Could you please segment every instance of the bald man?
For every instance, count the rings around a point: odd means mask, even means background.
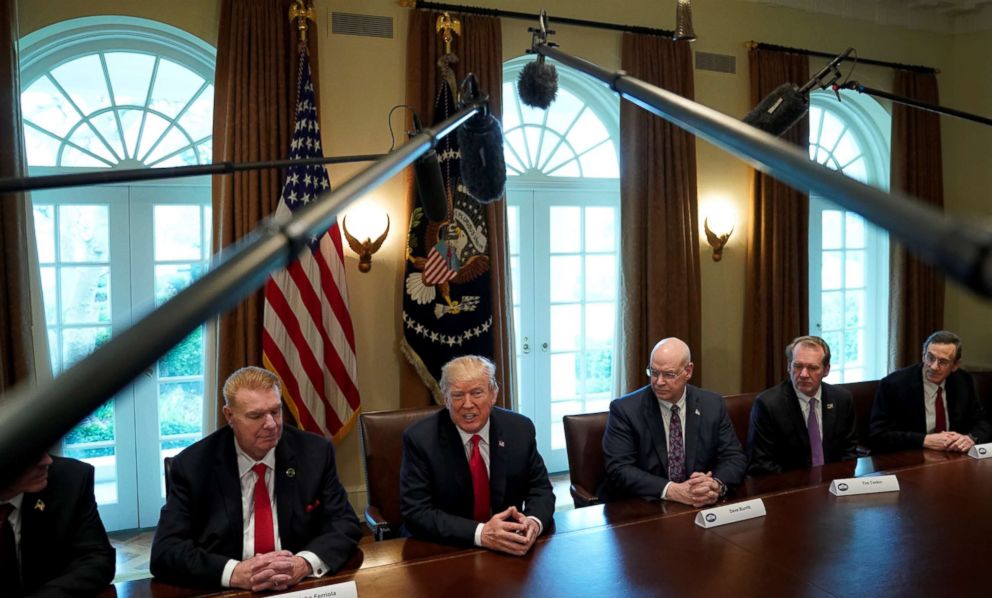
[[[603,442],[607,479],[599,495],[605,500],[633,497],[672,501],[698,507],[712,504],[743,480],[747,462],[728,415],[723,396],[688,384],[694,370],[689,347],[678,338],[665,338],[652,349],[646,373],[650,380],[649,384],[612,402]]]

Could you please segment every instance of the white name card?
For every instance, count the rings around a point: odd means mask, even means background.
[[[272,597],[289,598],[358,598],[357,586],[354,581],[344,582],[344,583],[315,587],[303,590],[277,594]]]
[[[700,511],[695,520],[695,524],[704,528],[711,528],[767,515],[761,498],[748,501],[740,502]]]
[[[871,477],[838,479],[833,481],[829,488],[830,493],[838,496],[899,491],[900,489],[898,481],[895,475],[884,475]]]
[[[984,443],[986,444],[975,445],[969,450],[968,455],[973,458],[982,459],[992,457],[992,443]]]

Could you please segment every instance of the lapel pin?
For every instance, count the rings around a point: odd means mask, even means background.
[[[287,477],[291,478],[295,477],[296,473],[295,468],[291,467],[287,469],[285,473]]]
[[[828,410],[833,409],[834,406],[833,403],[829,403],[825,405]]]
[[[35,510],[39,511],[44,512],[44,511],[46,507],[45,503],[40,499],[38,499],[34,507]]]
[[[699,410],[698,411],[698,407],[695,411],[695,415],[698,416],[702,415],[701,414]]]
[[[505,448],[505,444],[503,440],[498,440],[498,447],[503,448]]]

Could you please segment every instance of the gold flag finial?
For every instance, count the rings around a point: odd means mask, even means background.
[[[436,32],[440,33],[443,32],[443,39],[445,46],[445,53],[450,54],[453,52],[451,47],[453,40],[452,32],[457,35],[461,36],[461,22],[457,19],[453,19],[447,11],[437,17],[436,24]]]
[[[289,21],[296,21],[296,26],[299,32],[299,39],[301,44],[305,44],[308,27],[309,27],[308,20],[316,23],[316,15],[312,6],[310,6],[306,0],[294,0],[289,9]]]

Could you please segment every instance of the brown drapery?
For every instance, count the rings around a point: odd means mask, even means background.
[[[890,255],[889,366],[895,369],[920,361],[922,342],[933,332],[943,327],[944,279],[935,267],[923,263],[911,255],[900,245],[893,241]],[[943,209],[943,179],[939,115],[894,102],[892,116],[891,189],[905,192],[939,208]],[[933,73],[920,73],[896,70],[893,93],[897,95],[939,105],[937,79]]]
[[[793,338],[807,333],[809,326],[808,267],[808,242],[809,208],[808,195],[754,170],[750,203],[750,219],[747,243],[747,260],[742,358],[742,392],[754,392],[771,386],[781,380],[785,372],[784,349]],[[808,80],[809,75],[809,56],[753,49],[749,51],[751,105],[755,105],[782,83]],[[808,120],[804,118],[784,135],[783,139],[803,147],[808,147],[809,131]]]
[[[623,268],[622,318],[623,322],[623,390],[631,390],[647,383],[644,371],[652,347],[659,339],[676,336],[689,344],[695,363],[694,383],[701,379],[701,304],[695,136],[629,102],[621,105],[621,245]],[[626,33],[622,37],[621,66],[629,75],[694,100],[694,85],[691,48],[687,42],[676,42],[656,36]]]
[[[213,160],[242,162],[287,159],[292,135],[298,68],[297,33],[287,16],[291,0],[223,0],[221,6],[216,68],[213,139]],[[268,169],[213,177],[213,249],[215,253],[239,240],[276,209],[283,181],[280,170]],[[218,337],[218,388],[231,372],[243,366],[261,364],[264,294],[260,289],[220,318]],[[316,26],[311,23],[308,40],[315,90],[318,80]]]
[[[0,298],[0,393],[19,382],[36,383],[38,375],[48,375],[48,359],[34,360],[37,353],[47,358],[47,351],[36,351],[36,342],[44,343],[44,312],[40,308],[40,285],[31,207],[27,195],[23,193],[0,194]],[[0,177],[22,177],[26,171],[21,114],[19,102],[20,90],[17,46],[18,40],[17,1],[13,0],[0,0],[0,86],[8,91],[0,97],[0,139],[5,140],[0,149]]]
[[[487,205],[488,235],[493,316],[493,358],[497,371],[497,382],[502,390],[499,394],[499,406],[515,408],[515,361],[512,332],[512,304],[509,293],[509,259],[506,228],[506,201],[502,200]],[[494,17],[459,14],[452,14],[461,21],[461,36],[455,36],[452,51],[460,60],[452,67],[460,78],[471,71],[477,76],[480,89],[490,94],[490,111],[496,118],[501,118],[502,64],[502,36],[500,19]],[[410,13],[407,47],[406,101],[420,114],[425,124],[431,122],[429,117],[440,82],[437,62],[445,53],[441,36],[436,31],[436,19],[442,12],[415,10]],[[425,405],[434,402],[430,391],[422,382],[413,367],[405,359],[401,371],[401,405],[405,407]],[[415,198],[411,179],[407,194],[406,213],[410,214]]]

